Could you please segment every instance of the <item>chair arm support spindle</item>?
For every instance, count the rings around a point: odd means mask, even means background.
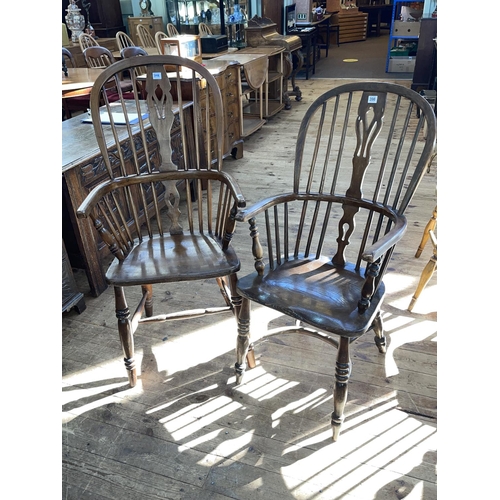
[[[361,291],[361,298],[358,304],[358,311],[361,315],[369,308],[371,299],[375,290],[375,285],[376,279],[379,274],[380,268],[380,262],[378,261],[373,263],[368,264],[366,274],[366,278]]]
[[[263,261],[263,249],[260,243],[258,229],[256,223],[256,218],[252,217],[249,221],[250,229],[250,235],[252,239],[252,253],[254,257],[255,261],[254,265],[256,270],[261,277],[264,272],[265,265]]]
[[[120,249],[115,237],[106,229],[100,219],[95,217],[91,215],[91,219],[94,221],[94,226],[105,244],[107,245],[111,253],[118,259],[122,261],[124,260],[125,256],[122,250]]]

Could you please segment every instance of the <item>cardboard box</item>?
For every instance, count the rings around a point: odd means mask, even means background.
[[[399,57],[397,58],[393,58],[389,59],[389,63],[388,72],[414,72],[416,58],[410,57],[409,58],[403,57]]]
[[[420,28],[420,22],[414,22],[394,21],[393,32],[393,36],[419,36]]]

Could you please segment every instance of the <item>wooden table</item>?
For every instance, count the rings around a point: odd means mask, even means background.
[[[389,17],[392,13],[393,5],[391,4],[382,4],[380,5],[362,5],[358,6],[358,10],[368,14],[368,23],[367,32],[370,33],[373,25],[375,24],[375,36],[380,36],[381,30],[382,14],[389,14]]]
[[[62,71],[62,104],[64,111],[64,117],[67,119],[72,117],[71,107],[69,103],[71,98],[78,98],[78,111],[85,111],[85,108],[90,107],[89,98],[91,91],[95,81],[102,71],[102,69],[76,68],[68,68],[68,76],[66,77]]]
[[[105,166],[103,158],[97,144],[92,124],[82,123],[80,115],[62,122],[62,235],[72,267],[85,270],[92,295],[99,296],[107,287],[102,265],[109,255],[109,251],[99,238],[91,222],[87,219],[78,219],[75,212],[92,188],[101,182],[109,178]],[[182,137],[179,118],[177,114],[171,132],[172,142],[172,159],[180,168],[184,168]],[[117,147],[112,135],[111,126],[104,126],[109,154],[116,154]],[[149,126],[146,131],[146,139],[153,149],[156,148],[157,138],[153,128]],[[192,103],[185,103],[187,117],[192,116]],[[153,164],[156,168],[159,163],[159,155],[154,155]],[[134,140],[141,141],[138,125]],[[125,129],[119,136],[120,141],[125,141]],[[188,151],[194,151],[194,143],[187,146]],[[125,147],[129,147],[125,143],[120,142]]]
[[[89,68],[68,68],[68,74],[67,78],[62,72],[62,97],[64,98],[79,95],[78,91],[91,88],[98,76],[102,73],[103,69]]]
[[[261,128],[265,122],[263,115],[264,110],[263,103],[263,87],[267,78],[268,60],[268,56],[261,53],[257,54],[243,53],[240,51],[227,54],[206,61],[205,64],[218,64],[224,60],[230,65],[235,65],[239,66],[238,77],[238,81],[240,112],[240,120],[241,136],[245,138]],[[245,83],[251,90],[256,93],[257,99],[244,106],[245,90]]]
[[[278,46],[259,46],[257,47],[247,47],[239,51],[240,54],[265,54],[269,61],[267,75],[265,83],[264,100],[264,109],[263,118],[267,119],[273,116],[279,112],[287,105],[287,109],[291,109],[290,99],[287,94],[286,89],[286,79],[290,74],[284,75],[284,56],[285,48]]]

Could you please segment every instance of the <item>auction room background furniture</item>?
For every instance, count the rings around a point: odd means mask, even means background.
[[[296,85],[295,80],[296,75],[301,70],[304,61],[304,57],[301,50],[302,46],[302,41],[297,35],[287,34],[280,34],[277,30],[277,24],[269,18],[255,16],[248,21],[248,25],[245,30],[245,36],[247,44],[247,48],[272,47],[283,47],[285,50],[283,54],[283,72],[285,109],[290,109],[291,106],[288,98],[293,95],[299,102],[302,98],[300,88]],[[288,83],[291,82],[292,88],[288,91]]]
[[[62,119],[70,119],[73,112],[79,112],[86,111],[89,107],[90,92],[94,82],[100,73],[100,69],[93,68],[93,69],[87,67],[83,68],[79,68],[67,67],[67,76],[62,72],[62,98],[64,115]]]
[[[156,32],[164,30],[163,20],[161,16],[153,16],[149,17],[129,17],[127,18],[129,33],[135,45],[142,45],[136,28],[140,25],[144,27],[149,34],[154,38]]]
[[[179,35],[180,34],[176,27],[171,23],[167,23],[166,30],[167,28],[167,33],[169,37],[174,37]]]
[[[423,270],[417,287],[408,307],[408,311],[412,311],[421,293],[430,280],[437,267],[437,237],[436,233],[437,219],[437,206],[436,206],[430,219],[425,227],[421,242],[414,257],[419,258],[426,245],[429,240],[432,242],[433,250],[430,258]]]
[[[158,32],[163,32],[160,30],[153,35],[151,33],[143,24],[138,24],[136,30],[137,28],[137,34],[140,42],[139,44],[141,47],[151,49],[151,48],[155,49],[157,48],[156,43],[154,38]]]
[[[116,39],[118,50],[121,51],[126,47],[137,46],[131,38],[124,32],[118,32],[115,37]]]
[[[63,240],[62,243],[62,312],[66,312],[74,308],[75,308],[80,315],[86,308],[84,296],[80,291],[79,293],[75,280]]]
[[[88,2],[89,8],[89,20],[87,17],[87,11],[81,8],[81,14],[85,15],[86,25],[91,24],[94,29],[96,37],[103,38],[110,38],[114,37],[118,31],[125,31],[125,27],[123,24],[123,18],[121,9],[120,0],[94,0]],[[66,10],[70,1],[63,0],[62,7],[62,22],[65,23]]]
[[[87,67],[83,54],[83,51],[79,42],[65,47],[69,50],[75,59],[76,67]],[[115,37],[111,38],[99,38],[98,41],[95,38],[91,37],[92,39],[88,45],[86,44],[84,48],[91,45],[99,45],[108,48],[112,53],[117,50],[117,45]],[[88,36],[84,38],[86,38],[91,35],[84,34]]]
[[[267,78],[268,62],[268,58],[266,54],[260,53],[255,54],[239,51],[219,56],[204,62],[204,64],[217,64],[224,62],[237,67],[237,85],[239,101],[239,110],[238,114],[240,121],[241,138],[245,138],[254,133],[264,125],[265,121],[263,117],[264,107],[263,88]],[[249,99],[250,95],[254,96],[253,100]]]
[[[245,201],[235,180],[222,170],[224,137],[222,97],[216,80],[205,67],[189,59],[164,55],[125,59],[106,69],[96,81],[91,96],[91,113],[98,144],[103,157],[108,179],[90,192],[77,211],[78,217],[91,220],[96,230],[115,258],[106,272],[106,281],[114,287],[116,312],[119,334],[130,385],[135,387],[137,380],[134,350],[134,334],[138,326],[146,323],[161,322],[229,311],[237,312],[240,302],[236,294],[236,274],[241,264],[231,244],[237,210],[245,207]],[[198,289],[197,282],[215,278],[222,296],[223,307],[208,307],[187,311],[175,311],[153,316],[153,284],[191,281],[194,294]],[[133,101],[121,100],[113,105],[107,99],[106,87],[111,79],[117,87],[123,71],[129,71],[135,84],[135,66],[145,66],[148,70],[145,78],[146,104],[136,90]],[[186,162],[183,169],[172,161],[171,130],[175,120],[175,109],[180,117],[182,141],[186,149],[188,141],[186,128],[191,128],[196,155],[189,156],[185,150]],[[127,143],[130,148],[118,148],[116,158],[108,155],[107,130],[109,126],[117,144],[121,130],[127,129]],[[125,295],[127,289],[140,286],[142,297],[136,309],[130,311]],[[158,144],[151,152],[147,141],[136,147],[134,130],[144,139],[149,128],[156,132]],[[183,112],[186,101],[192,101],[192,118]],[[155,169],[151,157],[160,156],[159,165]],[[207,133],[203,134],[201,126],[206,127]],[[205,147],[205,137],[211,138]],[[102,124],[108,119],[110,125]],[[165,66],[170,70],[168,77]],[[101,102],[105,103],[103,113]]]
[[[284,77],[284,58],[285,48],[278,46],[259,46],[257,47],[247,47],[239,51],[240,54],[265,54],[268,59],[268,66],[266,79],[264,85],[264,93],[263,118],[267,120],[281,111],[287,105],[287,109],[291,108],[290,99],[286,91],[286,85]],[[254,94],[251,98],[256,103],[258,99],[258,96]]]
[[[99,44],[94,37],[86,33],[83,33],[79,35],[78,40],[81,52],[83,53],[85,49],[89,47],[98,46]]]
[[[392,52],[396,47],[411,43],[419,44],[419,38],[421,23],[421,18],[424,7],[424,1],[418,2],[411,2],[421,7],[418,9],[409,7],[410,3],[404,0],[393,0],[393,6],[386,63],[386,72],[413,72],[415,68],[415,58],[395,58]],[[415,14],[405,17],[406,12],[412,12]]]
[[[71,118],[73,112],[79,112],[86,111],[89,107],[91,88],[79,89],[75,90],[71,93],[69,92],[63,93],[63,97],[62,102],[63,106],[63,120],[66,119]],[[71,73],[74,74],[73,70],[76,66],[75,60],[71,52],[66,47],[62,47],[62,69],[63,75],[67,78],[69,78],[69,72],[68,68],[71,68]]]
[[[429,90],[436,90],[437,80],[437,18],[427,17],[423,17],[420,22],[420,31],[418,41],[418,45],[415,66],[411,88],[416,91]]]
[[[386,344],[381,312],[385,289],[383,279],[396,244],[403,235],[406,224],[404,213],[434,154],[436,134],[436,122],[433,110],[424,98],[406,87],[389,83],[357,82],[336,87],[317,98],[306,112],[300,126],[296,147],[292,190],[260,201],[239,213],[236,220],[249,223],[251,248],[255,261],[255,272],[239,279],[238,292],[243,298],[238,320],[238,341],[236,371],[237,383],[241,383],[250,346],[250,302],[272,308],[297,321],[293,327],[289,323],[268,334],[295,332],[313,336],[337,348],[332,423],[334,441],[338,438],[344,415],[348,381],[352,369],[349,351],[349,344],[372,328],[375,333],[375,342],[380,352],[385,354]],[[421,110],[420,118],[416,118],[416,106]],[[424,124],[428,130],[424,138]]]

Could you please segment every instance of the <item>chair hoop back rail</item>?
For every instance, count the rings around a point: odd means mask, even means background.
[[[145,48],[156,48],[156,44],[155,40],[148,30],[144,25],[138,23],[137,28],[137,34],[141,43],[141,46]]]
[[[436,120],[431,106],[414,91],[396,84],[373,82],[358,82],[333,88],[315,100],[305,114],[300,126],[296,146],[292,192],[269,197],[240,212],[236,220],[249,223],[252,251],[255,261],[255,272],[239,279],[238,292],[243,298],[238,321],[237,382],[241,383],[248,354],[252,368],[250,337],[250,301],[275,309],[297,321],[295,326],[278,329],[276,333],[298,332],[314,336],[337,348],[332,424],[334,441],[338,438],[347,396],[347,384],[351,370],[349,344],[373,327],[378,351],[385,354],[386,344],[380,308],[385,292],[383,280],[396,244],[403,236],[407,223],[404,213],[433,156],[436,138]],[[264,229],[260,233],[257,219]]]
[[[230,175],[222,171],[223,147],[223,106],[220,90],[215,79],[205,67],[193,61],[175,56],[134,56],[117,62],[103,71],[97,79],[92,90],[90,108],[97,141],[109,180],[94,186],[77,211],[77,218],[91,220],[96,232],[106,244],[115,258],[105,273],[107,282],[114,287],[118,329],[130,385],[137,385],[137,372],[134,351],[134,333],[139,325],[237,310],[240,301],[236,294],[236,274],[241,264],[231,245],[235,224],[235,214],[245,206],[245,201],[237,184]],[[224,305],[153,315],[153,285],[186,281],[195,283],[213,278],[217,281]],[[135,312],[130,312],[125,296],[125,288],[136,285],[142,288],[142,297]],[[118,84],[122,72],[130,73],[133,94],[126,99]],[[115,85],[121,98],[110,103],[106,89]],[[179,153],[173,154],[172,142]],[[142,75],[136,68],[146,68]]]
[[[120,31],[118,31],[115,36],[117,42],[118,48],[120,51],[127,47],[131,47],[136,46],[136,45],[132,39],[124,32]]]
[[[174,24],[170,23],[167,23],[166,27],[168,36],[171,37],[175,37],[180,35],[179,31],[177,29]]]

